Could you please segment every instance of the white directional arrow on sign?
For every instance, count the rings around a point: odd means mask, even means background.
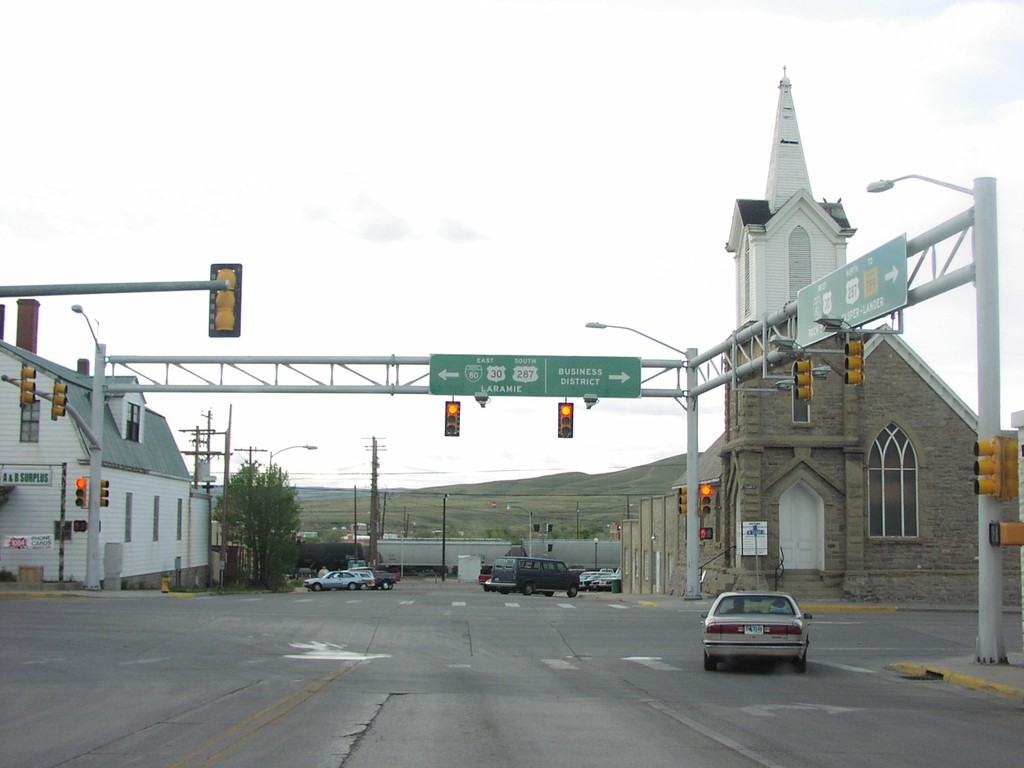
[[[612,374],[608,377],[610,380],[617,381],[624,383],[630,380],[630,376],[626,373],[622,373],[620,374]]]

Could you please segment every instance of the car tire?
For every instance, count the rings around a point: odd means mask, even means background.
[[[717,661],[709,656],[706,652],[704,655],[704,671],[717,671]]]
[[[312,590],[318,592],[323,590],[323,585],[320,583],[314,583],[312,586]]]
[[[384,581],[381,585],[381,589],[384,590],[391,590],[393,587],[393,582],[388,581]]]
[[[571,598],[575,597],[578,593],[578,589],[574,584],[567,589],[567,597]]]
[[[523,584],[520,591],[524,596],[528,596],[532,595],[535,591],[535,587],[533,583],[528,582]]]
[[[348,583],[347,588],[349,590],[356,590],[359,586],[355,581]]]

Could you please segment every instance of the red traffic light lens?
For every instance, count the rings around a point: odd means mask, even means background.
[[[87,488],[88,481],[86,477],[80,477],[76,479],[76,488],[82,490]]]

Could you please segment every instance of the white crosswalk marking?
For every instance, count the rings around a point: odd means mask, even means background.
[[[681,671],[679,668],[672,666],[661,661],[659,657],[626,657],[622,660],[636,663],[654,670],[663,671]]]
[[[569,603],[558,603],[558,606],[562,608],[572,609],[576,609],[576,605]]]
[[[503,605],[508,608],[516,608],[520,607],[520,604],[516,602],[507,602]]]
[[[578,667],[563,659],[542,659],[542,662],[553,669],[560,670],[578,670]]]
[[[413,605],[415,602],[415,600],[404,600],[399,602],[400,605]]]
[[[450,604],[454,607],[464,607],[466,606],[466,602],[464,601],[454,601]]]
[[[611,603],[607,605],[609,607],[617,609],[628,609],[628,606],[620,604],[615,603]]]

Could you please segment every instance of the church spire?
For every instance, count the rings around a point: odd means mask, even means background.
[[[791,84],[784,67],[783,77],[779,85],[779,96],[766,193],[770,211],[775,214],[792,196],[802,189],[811,195],[811,189],[791,92]]]

